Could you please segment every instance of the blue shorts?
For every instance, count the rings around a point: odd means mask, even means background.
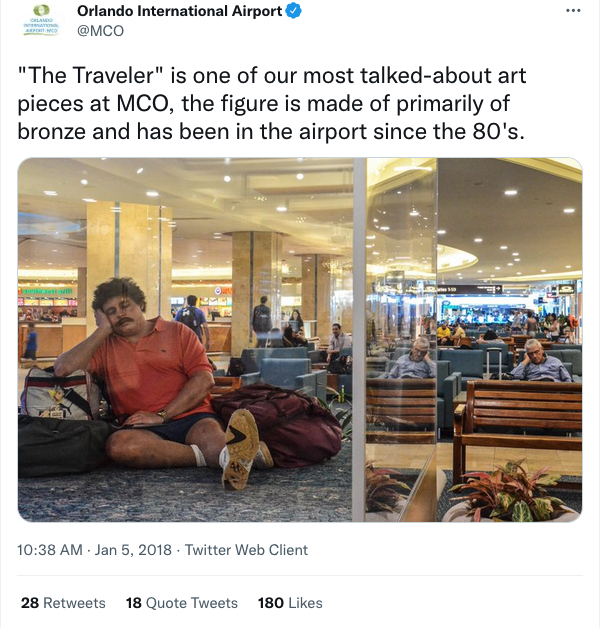
[[[216,414],[207,412],[198,412],[165,424],[161,424],[154,426],[150,426],[143,428],[156,434],[166,440],[186,444],[186,437],[191,428],[199,421],[203,419],[210,418],[215,420],[222,425],[222,422]]]

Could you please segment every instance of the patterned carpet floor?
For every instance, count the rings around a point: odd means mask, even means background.
[[[205,521],[256,522],[340,522],[351,521],[351,442],[346,442],[337,457],[317,466],[294,469],[273,469],[265,471],[252,471],[246,490],[239,492],[225,492],[221,486],[221,472],[207,469],[134,470],[117,467],[106,467],[86,474],[56,477],[19,479],[19,512],[24,519],[34,522],[111,522],[201,522]]]

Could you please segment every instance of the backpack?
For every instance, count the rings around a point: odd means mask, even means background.
[[[344,355],[338,359],[332,360],[327,369],[327,372],[331,374],[352,374],[352,357]]]
[[[253,319],[252,324],[254,332],[266,332],[270,331],[271,327],[271,322],[270,309],[265,304],[261,304],[256,306],[253,313]]]
[[[25,379],[24,389],[21,395],[21,413],[29,416],[47,418],[87,421],[99,419],[100,411],[101,391],[88,372],[79,370],[66,377],[55,377],[52,366],[45,370],[35,367],[30,369]]]
[[[315,399],[297,391],[287,390],[262,383],[242,387],[211,400],[212,406],[221,419],[228,422],[234,411],[243,408],[252,413],[256,421],[260,439],[265,442],[269,449],[276,467],[285,468],[303,467],[319,463],[336,455],[341,449],[342,430],[339,422],[333,414],[319,404]]]
[[[189,327],[195,333],[201,338],[202,334],[200,310],[193,306],[187,306],[182,309],[179,318],[179,322]]]
[[[232,377],[239,377],[246,373],[246,368],[244,363],[241,358],[231,357],[229,363],[227,372],[227,376]]]

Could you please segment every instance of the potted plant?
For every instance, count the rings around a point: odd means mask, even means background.
[[[339,391],[327,386],[327,394],[333,394],[333,399],[328,403],[318,398],[318,401],[322,407],[330,411],[339,421],[342,429],[342,437],[344,441],[349,441],[352,437],[352,421],[353,413],[351,399],[351,395],[345,394],[343,390]]]
[[[391,521],[401,512],[410,491],[410,487],[397,479],[399,475],[396,471],[389,469],[376,469],[371,461],[366,464],[366,476],[365,481],[367,521]],[[403,491],[408,492],[403,495]]]
[[[459,498],[462,502],[452,507],[444,516],[443,521],[489,521],[502,522],[509,521],[524,522],[564,520],[573,520],[578,516],[559,499],[548,495],[546,488],[555,486],[561,474],[552,475],[547,474],[549,467],[545,467],[533,473],[526,471],[522,466],[523,460],[516,462],[509,461],[505,466],[496,466],[492,473],[479,472],[467,473],[463,477],[467,478],[467,482],[453,486],[450,490],[455,493],[468,492],[466,496]]]

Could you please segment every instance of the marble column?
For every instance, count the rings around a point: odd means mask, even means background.
[[[267,305],[271,310],[272,327],[279,327],[281,315],[281,293],[282,273],[281,269],[282,251],[282,235],[274,232],[234,232],[232,240],[233,257],[232,264],[233,306],[232,311],[232,355],[240,356],[242,349],[255,345],[256,337],[252,330],[251,321],[253,308],[260,303],[261,296],[268,296]]]
[[[335,269],[332,270],[332,261],[336,259],[330,255],[316,254],[304,254],[302,258],[302,315],[304,319],[317,321],[312,330],[312,335],[317,336],[325,343],[331,334],[331,325],[336,322],[340,323],[345,331],[349,331],[351,326],[351,309],[347,317],[342,310],[338,311],[335,305],[334,293],[336,286]]]
[[[87,205],[87,310],[80,315],[87,315],[88,335],[95,327],[91,304],[96,286],[112,277],[131,277],[143,290],[147,299],[146,318],[152,318],[160,315],[170,321],[170,296],[172,280],[172,228],[169,223],[172,219],[172,209],[149,205],[122,203],[115,201],[99,201]]]
[[[86,315],[87,311],[87,268],[79,267],[77,270],[77,311],[78,317],[82,317]]]

